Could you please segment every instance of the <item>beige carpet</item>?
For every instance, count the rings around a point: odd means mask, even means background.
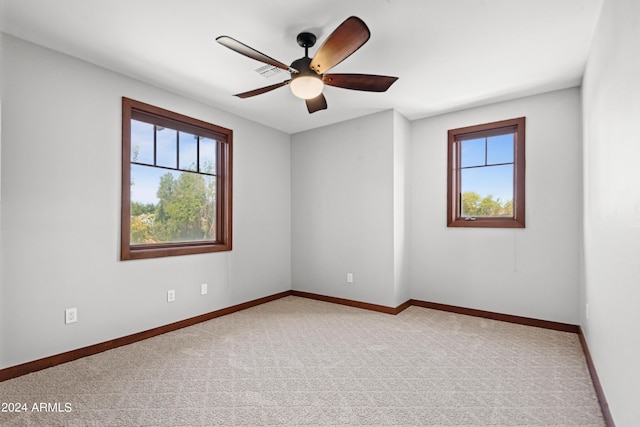
[[[0,402],[27,403],[27,413],[0,413],[1,426],[104,426],[323,425],[536,426],[604,426],[603,420],[577,335],[412,307],[395,316],[291,296],[131,345],[0,383]],[[34,412],[35,407],[62,412]]]

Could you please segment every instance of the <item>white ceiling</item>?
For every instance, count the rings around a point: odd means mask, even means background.
[[[289,133],[297,132],[392,108],[411,120],[446,112],[580,84],[602,0],[226,0],[1,0],[1,31],[85,60]],[[286,71],[267,79],[254,71],[263,64],[227,49],[213,40],[220,35],[228,35],[284,63],[304,56],[304,50],[296,44],[296,34],[309,30],[319,38],[310,56],[342,21],[352,15],[360,17],[370,28],[371,38],[361,49],[330,71],[338,73],[362,73],[398,76],[399,80],[385,93],[372,93],[325,87],[328,109],[309,115],[303,101],[293,96],[287,86],[253,98],[240,99],[231,95],[288,79]]]

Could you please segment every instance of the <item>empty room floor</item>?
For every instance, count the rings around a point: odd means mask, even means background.
[[[412,306],[396,316],[293,296],[288,297],[119,348],[0,383],[0,401],[17,403],[25,411],[0,412],[1,426],[72,426],[325,425],[540,426],[605,426],[577,334],[568,333],[450,313]]]

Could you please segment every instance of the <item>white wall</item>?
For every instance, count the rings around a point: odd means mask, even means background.
[[[291,289],[290,248],[290,136],[95,66],[5,35],[2,40],[2,219],[1,237],[2,253],[2,354],[0,368],[10,366],[130,334],[282,291]],[[121,118],[122,95],[227,127],[234,130],[234,193],[233,216],[234,238],[232,252],[119,262]],[[64,309],[77,306],[79,323],[64,325]],[[166,290],[176,289],[176,302],[166,302]],[[200,283],[209,283],[209,295],[199,296]]]
[[[2,188],[2,109],[2,100],[3,58],[3,33],[0,32],[0,189]],[[4,283],[2,275],[3,267],[2,246],[2,235],[0,231],[0,310],[3,310],[4,300],[3,295]],[[0,368],[6,366],[4,350],[5,346],[4,342],[3,325],[3,317],[0,311]],[[2,194],[0,190],[0,225],[2,224]]]
[[[388,306],[396,307],[411,298],[408,276],[408,170],[410,147],[410,122],[396,111],[391,110],[296,134],[292,138],[292,289]],[[354,274],[354,283],[346,283],[346,273]]]
[[[580,91],[573,88],[419,120],[412,123],[411,206],[411,296],[415,299],[574,324],[579,322],[578,302],[580,263],[581,203],[581,138]],[[446,228],[447,130],[512,118],[526,116],[526,229]]]
[[[410,185],[409,176],[411,133],[410,122],[398,112],[394,112],[394,135],[393,140],[394,184],[393,193],[394,215],[394,299],[393,306],[397,307],[411,298],[409,276],[409,251],[410,229],[409,217],[410,213],[409,206],[409,191]]]
[[[393,197],[394,183],[393,139],[394,135],[394,112],[390,110],[364,117],[292,135],[292,289],[389,306],[394,306],[394,201]],[[354,274],[354,283],[346,284],[346,273]]]
[[[589,303],[589,313],[584,312],[582,323],[590,350],[616,425],[621,426],[637,425],[640,418],[639,396],[640,392],[640,341],[636,328],[640,323],[640,220],[640,138],[638,131],[640,111],[640,4],[637,0],[605,0],[594,40],[583,83],[584,149],[584,222],[585,262],[583,303]]]

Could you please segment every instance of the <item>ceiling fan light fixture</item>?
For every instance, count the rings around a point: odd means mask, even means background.
[[[318,76],[306,75],[294,76],[290,83],[290,89],[295,96],[302,99],[311,99],[319,96],[322,92],[324,84]]]

